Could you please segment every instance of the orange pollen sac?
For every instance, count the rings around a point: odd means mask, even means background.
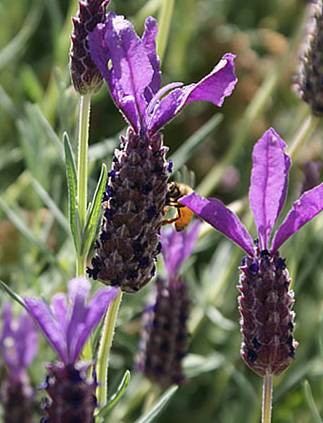
[[[193,213],[189,208],[185,207],[181,207],[179,210],[179,216],[175,223],[175,227],[177,231],[181,231],[187,227],[191,221],[193,217]]]

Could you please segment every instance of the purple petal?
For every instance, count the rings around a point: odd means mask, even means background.
[[[272,229],[285,202],[288,182],[288,176],[290,165],[290,158],[285,152],[286,145],[277,132],[273,128],[269,128],[255,145],[253,150],[252,159],[253,163],[249,196],[250,203],[254,216],[258,232],[259,240],[261,249],[267,249],[270,236]]]
[[[110,12],[104,25],[99,25],[98,28],[89,35],[89,44],[91,56],[96,65],[98,66],[108,83],[113,100],[123,113],[138,134],[143,125],[143,119],[146,106],[146,102],[144,96],[145,89],[149,86],[154,76],[154,70],[151,64],[149,56],[144,43],[136,33],[131,23],[123,17]],[[101,64],[108,58],[103,69]],[[109,53],[101,52],[108,48]]]
[[[254,253],[253,241],[252,238],[245,227],[234,213],[230,210],[220,201],[214,198],[206,199],[201,197],[195,193],[193,193],[180,199],[180,203],[186,206],[194,212],[195,214],[203,219],[238,245],[249,254],[253,257]]]
[[[106,25],[99,23],[95,28],[88,36],[88,43],[91,57],[93,61],[96,65],[105,80],[108,80],[108,62],[110,58],[110,53],[105,39]]]
[[[71,359],[71,347],[76,341],[83,327],[86,318],[87,312],[87,297],[88,297],[91,285],[85,278],[77,278],[70,281],[68,285],[68,296],[71,306],[71,313],[70,318],[66,332],[66,341],[67,345],[68,355],[69,362],[74,362]]]
[[[88,307],[88,310],[82,329],[77,337],[71,350],[71,354],[70,358],[72,362],[76,361],[82,350],[85,344],[91,333],[98,324],[105,313],[107,309],[110,304],[114,299],[119,292],[119,288],[103,288],[96,293],[94,297],[91,301]]]
[[[43,333],[46,338],[53,348],[59,355],[62,360],[67,364],[67,350],[65,338],[65,333],[63,329],[59,326],[52,313],[48,305],[42,300],[37,299],[33,298],[24,298],[25,305],[27,310],[31,316],[35,319]]]
[[[67,302],[66,295],[62,293],[57,293],[52,297],[51,304],[51,308],[53,312],[53,314],[55,318],[61,327],[66,329],[68,321],[68,315]]]
[[[149,87],[146,88],[144,93],[147,104],[156,92],[160,89],[161,81],[160,63],[159,58],[157,54],[156,47],[156,38],[158,29],[157,26],[157,21],[151,17],[147,17],[145,23],[145,30],[142,39],[142,41],[148,55],[149,60],[154,72]]]
[[[278,229],[274,237],[272,244],[272,251],[276,251],[287,239],[295,233],[303,226],[310,221],[319,213],[323,210],[323,182],[320,185],[304,193],[293,205],[283,222]]]
[[[219,107],[223,104],[225,98],[231,94],[237,82],[237,79],[234,72],[234,55],[227,53],[209,74],[197,83],[186,86],[176,89],[160,100],[160,102],[154,109],[148,120],[148,129],[151,134],[156,132],[172,119],[187,105],[195,101],[208,101]]]
[[[161,236],[162,252],[164,259],[165,265],[168,275],[169,279],[175,278],[179,274],[181,265],[191,254],[198,236],[200,224],[199,222],[194,222],[189,229],[184,231],[178,232],[173,229],[161,231]]]

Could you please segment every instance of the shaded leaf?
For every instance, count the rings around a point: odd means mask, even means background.
[[[135,423],[149,423],[153,421],[160,413],[175,393],[177,391],[178,387],[177,385],[170,387],[158,401],[149,411],[146,415],[142,417],[135,421]]]
[[[82,239],[81,251],[81,255],[85,256],[87,255],[93,241],[94,241],[96,234],[101,211],[101,207],[103,195],[106,187],[107,175],[107,167],[104,163],[101,169],[101,173],[99,179],[94,195],[87,214],[87,219]]]

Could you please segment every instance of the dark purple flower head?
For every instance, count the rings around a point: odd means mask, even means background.
[[[297,345],[293,337],[294,320],[293,305],[293,293],[290,289],[290,278],[284,259],[280,257],[278,249],[291,236],[323,210],[323,183],[304,193],[293,205],[287,216],[272,237],[272,230],[283,207],[287,192],[289,170],[291,162],[285,151],[287,145],[273,129],[269,129],[254,146],[252,158],[253,162],[249,198],[257,229],[259,241],[254,244],[252,237],[236,215],[217,199],[205,199],[194,193],[179,201],[242,248],[248,255],[240,264],[239,307],[243,340],[241,351],[242,357],[248,366],[261,376],[268,374],[277,374],[286,369],[294,356]]]
[[[73,31],[71,37],[70,62],[70,70],[72,82],[76,91],[82,95],[89,94],[96,91],[101,85],[102,81],[102,77],[98,69],[92,60],[89,51],[87,36],[95,27],[99,22],[103,22],[105,19],[105,10],[111,0],[80,0],[77,16],[72,19],[73,23]]]
[[[13,318],[10,302],[3,305],[2,322],[2,330],[0,336],[0,352],[8,369],[8,375],[11,380],[18,382],[25,379],[26,370],[30,365],[37,353],[38,349],[38,339],[36,329],[32,320],[29,315],[25,313],[21,313],[18,319]]]
[[[157,132],[187,105],[195,101],[208,101],[217,106],[221,106],[225,98],[231,94],[237,81],[234,71],[233,61],[235,57],[231,54],[226,54],[210,73],[199,82],[185,86],[181,83],[173,83],[161,88],[159,59],[156,52],[155,40],[157,33],[157,24],[155,19],[148,17],[145,23],[145,29],[142,39],[137,35],[131,23],[123,17],[109,12],[105,22],[97,25],[96,29],[89,35],[89,44],[91,56],[94,62],[100,70],[109,87],[111,95],[116,105],[122,112],[129,123],[137,134],[145,134],[150,137]]]
[[[196,222],[186,230],[178,232],[173,229],[161,232],[162,251],[168,278],[157,280],[157,293],[155,303],[146,308],[143,318],[143,327],[141,335],[140,352],[137,359],[137,367],[153,382],[164,388],[168,387],[173,384],[182,384],[185,379],[182,368],[182,361],[188,351],[188,335],[187,322],[189,314],[190,302],[187,286],[180,276],[181,265],[190,255],[197,239],[200,223]]]
[[[290,163],[290,158],[285,151],[286,145],[277,132],[272,128],[267,130],[254,147],[252,158],[253,163],[249,193],[250,206],[253,212],[258,233],[260,250],[269,250],[274,254],[282,244],[308,222],[323,210],[323,183],[306,192],[295,202],[284,220],[274,234],[271,241],[272,230],[283,207],[286,198]],[[214,198],[206,199],[193,193],[179,200],[182,204],[188,207],[196,214],[237,244],[251,256],[255,255],[252,237],[236,215],[232,212],[220,201]]]
[[[44,335],[52,347],[57,353],[64,364],[74,364],[78,359],[84,345],[92,332],[99,323],[106,311],[109,305],[117,295],[118,289],[114,288],[107,288],[99,290],[94,296],[90,302],[87,302],[91,284],[84,278],[70,280],[68,287],[68,295],[61,293],[56,294],[52,299],[50,307],[43,299],[29,298],[24,299],[26,307],[31,316],[35,319]]]
[[[160,251],[159,235],[166,202],[167,184],[171,166],[166,159],[167,148],[163,144],[163,140],[159,130],[187,105],[195,101],[205,100],[221,107],[225,97],[230,95],[237,81],[234,71],[234,55],[226,54],[212,72],[197,83],[185,86],[181,83],[174,83],[161,88],[159,60],[156,51],[157,22],[152,18],[146,19],[144,35],[140,38],[136,33],[131,23],[124,18],[113,13],[108,13],[106,21],[98,26],[89,36],[89,45],[92,58],[108,84],[112,98],[130,125],[125,138],[121,138],[120,149],[115,152],[103,205],[104,213],[100,237],[96,244],[96,253],[87,271],[91,277],[109,285],[120,286],[123,291],[131,293],[136,292],[146,285],[154,276],[156,258]]]

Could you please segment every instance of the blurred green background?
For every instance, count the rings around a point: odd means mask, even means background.
[[[62,139],[63,132],[67,130],[76,148],[78,96],[70,85],[68,66],[69,37],[71,30],[71,17],[76,11],[78,2],[63,0],[0,0],[0,277],[20,294],[42,294],[46,299],[59,289],[65,290],[67,280],[74,276],[75,255],[67,223],[67,196]],[[292,141],[308,111],[294,93],[293,86],[306,6],[306,1],[292,0],[264,2],[253,0],[176,0],[169,40],[163,65],[163,82],[178,81],[188,82],[198,80],[212,68],[226,51],[237,54],[236,66],[239,82],[233,94],[218,111],[208,104],[193,104],[164,130],[165,140],[178,167],[186,165],[196,173],[197,190],[204,195],[215,195],[227,203],[235,202],[245,223],[250,218],[245,200],[249,182],[251,149],[258,137],[270,126],[274,126],[288,143]],[[251,423],[260,421],[261,380],[245,367],[239,356],[240,340],[237,305],[238,265],[243,253],[219,235],[205,228],[185,275],[191,291],[193,304],[190,323],[191,335],[191,353],[185,363],[188,381],[175,395],[156,421],[160,423]],[[295,284],[296,338],[300,343],[295,361],[285,373],[275,379],[273,423],[297,423],[318,422],[309,391],[305,394],[304,383],[307,379],[318,410],[323,417],[323,306],[323,217],[319,217],[282,248]],[[93,99],[90,139],[90,193],[94,189],[102,161],[110,165],[112,151],[118,143],[118,134],[124,127],[124,121],[114,106],[104,86]],[[113,350],[111,384],[117,384],[125,369],[132,369],[137,347],[141,312],[153,287],[153,282],[138,295],[125,295]],[[125,396],[107,420],[113,423],[131,423],[141,414],[150,388],[148,382],[133,372],[131,383]],[[323,162],[322,127],[320,127],[295,158],[290,183],[288,206],[299,194],[305,177],[304,166],[311,161]],[[142,31],[144,18],[148,13],[158,17],[161,0],[113,0],[109,8],[132,19],[138,31]],[[44,374],[43,363],[54,357],[43,342],[39,360],[33,365],[32,375],[35,385],[39,385]],[[184,156],[179,147],[195,142],[199,145]]]

